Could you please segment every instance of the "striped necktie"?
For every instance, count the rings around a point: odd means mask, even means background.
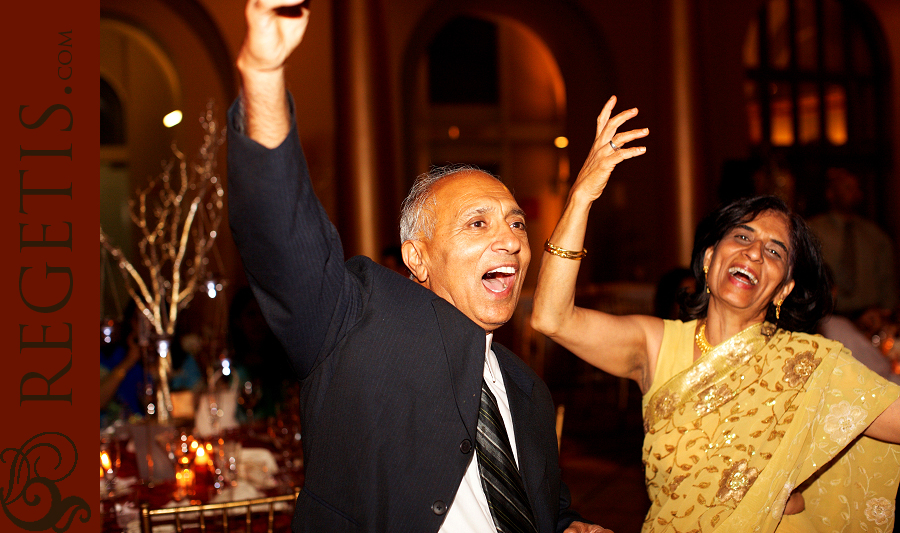
[[[517,468],[503,420],[500,414],[496,399],[483,380],[476,439],[476,447],[482,486],[487,497],[492,517],[498,532],[507,533],[537,533],[535,522],[519,472]]]

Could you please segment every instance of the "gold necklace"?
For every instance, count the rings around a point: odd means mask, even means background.
[[[705,355],[714,348],[710,345],[705,335],[706,324],[704,323],[700,325],[700,326],[695,336],[695,340],[697,345],[700,350],[702,355]]]

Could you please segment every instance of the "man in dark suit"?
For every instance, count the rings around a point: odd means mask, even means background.
[[[401,222],[403,257],[413,281],[359,256],[344,263],[340,239],[313,192],[294,123],[292,105],[284,83],[284,62],[303,37],[309,15],[308,5],[292,6],[298,0],[250,0],[247,6],[248,33],[237,62],[243,80],[243,95],[229,113],[229,207],[231,224],[250,282],[268,322],[280,339],[301,382],[301,415],[306,473],[293,520],[294,531],[408,531],[412,532],[513,531],[506,508],[522,513],[522,531],[590,532],[604,529],[584,523],[569,507],[569,492],[560,480],[552,401],[545,384],[515,355],[491,341],[492,331],[512,317],[530,258],[523,213],[507,189],[495,178],[476,169],[455,169],[419,180],[405,203]],[[521,496],[518,500],[485,470],[498,456],[485,434],[510,441],[502,455],[511,460]]]

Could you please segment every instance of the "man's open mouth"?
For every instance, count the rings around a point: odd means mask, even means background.
[[[492,292],[497,293],[501,293],[505,291],[513,281],[516,275],[516,268],[509,266],[505,266],[496,268],[488,272],[482,277],[482,281],[485,287]]]

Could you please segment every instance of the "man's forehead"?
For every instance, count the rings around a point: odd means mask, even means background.
[[[437,182],[433,189],[433,194],[437,203],[448,202],[455,202],[460,203],[477,202],[478,198],[489,197],[516,202],[507,187],[495,177],[480,171],[464,171],[446,177]]]

